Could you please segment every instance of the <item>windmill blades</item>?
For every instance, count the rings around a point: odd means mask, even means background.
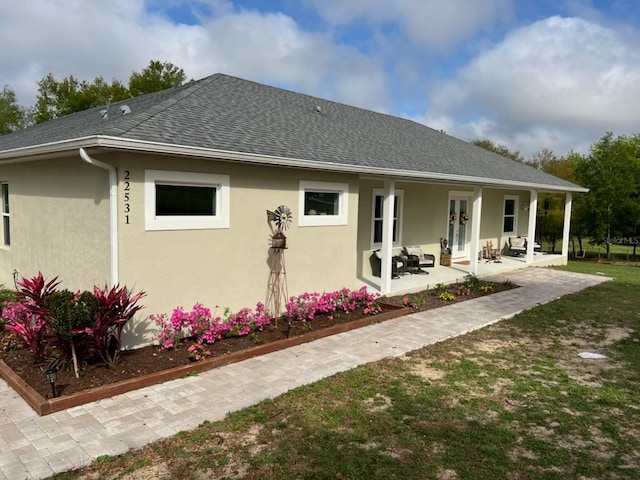
[[[292,221],[292,214],[290,208],[284,205],[281,205],[276,208],[274,213],[276,217],[275,222],[278,229],[282,231],[288,229]]]

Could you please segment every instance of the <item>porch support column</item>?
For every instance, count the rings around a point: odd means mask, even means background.
[[[470,267],[469,272],[474,275],[478,275],[478,253],[480,249],[480,229],[481,221],[482,199],[482,187],[476,186],[474,188],[474,192],[472,204],[471,227],[471,236],[469,257],[470,263]]]
[[[564,216],[563,235],[562,254],[565,264],[568,260],[568,255],[570,235],[570,225],[572,209],[572,195],[571,191],[566,193],[565,206]]]
[[[537,213],[538,194],[537,190],[530,190],[529,217],[527,239],[528,245],[526,255],[526,264],[533,264],[534,249],[535,239],[536,225]],[[517,205],[516,208],[520,208]]]
[[[395,181],[391,180],[385,180],[384,185],[383,215],[382,224],[382,243],[380,252],[381,256],[381,276],[380,293],[385,294],[391,291],[392,268],[391,263],[393,243],[393,217],[395,198]]]

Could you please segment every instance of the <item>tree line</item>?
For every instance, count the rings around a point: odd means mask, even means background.
[[[541,170],[589,189],[588,193],[574,195],[571,222],[572,248],[574,252],[586,251],[584,240],[604,246],[607,257],[611,256],[611,244],[621,244],[631,246],[635,257],[640,237],[640,134],[614,136],[611,131],[592,144],[587,155],[571,151],[565,156],[556,156],[550,149],[542,149],[526,161],[519,152],[485,139],[472,140],[474,144],[522,163],[526,163]],[[565,196],[560,194],[541,193],[538,198],[537,224],[538,242],[546,241],[553,252],[556,242],[562,238],[564,215]]]
[[[110,82],[99,76],[92,81],[80,80],[72,74],[58,81],[53,74],[49,73],[38,82],[38,94],[34,107],[26,107],[19,105],[14,90],[5,84],[0,95],[0,135],[5,134],[59,117],[90,108],[104,105],[133,97],[182,85],[186,79],[186,75],[182,69],[168,62],[151,60],[148,65],[139,72],[135,71],[130,75],[127,87],[115,78]]]
[[[574,251],[585,251],[583,240],[605,245],[609,256],[611,243],[633,244],[633,255],[640,240],[638,229],[640,224],[640,134],[615,136],[610,131],[591,146],[588,154],[583,155],[572,151],[564,156],[557,156],[552,150],[544,148],[526,160],[519,152],[487,139],[475,139],[471,143],[521,163],[528,164],[553,175],[588,188],[590,193],[574,195],[571,230]],[[0,94],[0,135],[5,134],[75,112],[182,85],[187,80],[184,70],[170,63],[153,60],[139,72],[132,72],[127,85],[114,78],[110,82],[99,76],[90,82],[70,75],[58,81],[51,72],[38,82],[38,94],[35,105],[27,108],[19,105],[14,91],[6,84]],[[564,195],[541,193],[538,199],[538,241],[547,243],[553,249],[562,236],[564,216]]]

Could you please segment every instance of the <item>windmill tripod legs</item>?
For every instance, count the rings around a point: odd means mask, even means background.
[[[267,290],[267,298],[265,304],[267,311],[274,316],[277,328],[277,319],[281,316],[283,309],[286,305],[288,298],[284,249],[276,248],[272,248],[271,263],[271,270]]]

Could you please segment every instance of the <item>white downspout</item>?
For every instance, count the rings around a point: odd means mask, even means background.
[[[118,236],[117,213],[117,192],[118,184],[116,167],[90,157],[87,153],[84,148],[80,148],[79,153],[82,160],[96,167],[104,169],[108,171],[110,188],[109,194],[110,200],[110,252],[111,274],[111,287],[118,285],[119,281],[118,260]]]

